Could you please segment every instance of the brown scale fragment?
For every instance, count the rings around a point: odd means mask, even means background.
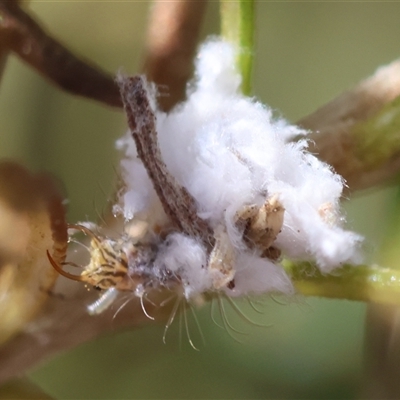
[[[256,249],[260,250],[262,256],[275,260],[279,258],[280,254],[280,250],[272,246],[281,230],[283,223],[285,209],[279,200],[277,194],[268,199],[261,207],[254,205],[249,205],[242,208],[237,214],[237,226],[243,230],[243,239],[250,249]]]
[[[233,278],[227,285],[227,288],[231,290],[233,290],[235,287],[235,282]]]
[[[271,259],[269,260],[275,261],[279,260],[279,259],[281,255],[281,250],[276,247],[272,246],[265,250],[264,251],[261,255],[261,257]]]

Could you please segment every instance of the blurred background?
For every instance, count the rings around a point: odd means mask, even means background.
[[[178,321],[168,330],[166,345],[162,341],[164,327],[151,323],[139,330],[114,334],[84,345],[44,364],[31,373],[31,378],[58,399],[155,398],[293,398],[316,399],[357,398],[362,386],[363,342],[366,305],[355,302],[303,298],[299,296],[294,299],[279,299],[279,304],[271,298],[256,299],[264,314],[258,314],[245,302],[239,304],[251,318],[262,324],[272,324],[269,328],[256,327],[240,318],[227,306],[229,320],[241,333],[232,334],[241,344],[212,321],[210,306],[195,311],[206,341],[203,346],[194,318],[188,313],[190,336],[201,351],[190,348],[184,327],[181,336]],[[374,72],[376,68],[397,58],[400,53],[400,3],[263,2],[257,2],[257,36],[254,95],[294,122]],[[61,179],[69,200],[69,221],[94,220],[106,209],[115,187],[118,167],[118,155],[113,143],[125,132],[125,117],[121,112],[59,91],[14,57],[10,57],[1,84],[0,108],[1,136],[0,156],[17,160],[33,169],[45,169]],[[133,74],[139,71],[143,54],[147,19],[151,1],[94,1],[76,2],[32,1],[29,6],[31,11],[53,35],[73,51],[113,73],[120,69]],[[380,257],[378,251],[388,227],[395,188],[386,187],[358,194],[344,204],[349,227],[366,235],[366,256],[372,262]],[[218,2],[210,2],[202,37],[219,32]]]

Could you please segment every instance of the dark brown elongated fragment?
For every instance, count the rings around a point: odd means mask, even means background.
[[[162,158],[159,147],[156,126],[156,117],[150,103],[146,79],[142,76],[126,77],[121,76],[117,79],[128,120],[128,124],[135,142],[138,154],[146,169],[166,213],[178,229],[189,236],[200,238],[208,248],[212,249],[215,241],[213,232],[208,223],[198,216],[195,201],[186,189],[180,185],[169,172]]]

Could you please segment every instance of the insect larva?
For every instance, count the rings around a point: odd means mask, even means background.
[[[63,265],[77,265],[71,262],[57,263],[47,251],[47,256],[54,269],[67,278],[85,283],[104,291],[100,298],[88,307],[89,314],[94,315],[102,313],[113,303],[117,296],[118,292],[131,292],[140,299],[143,311],[148,317],[152,319],[146,311],[143,302],[147,292],[155,288],[165,288],[172,289],[181,284],[180,280],[163,266],[154,264],[158,246],[147,244],[134,244],[131,238],[125,235],[116,240],[96,236],[91,230],[81,225],[71,225],[67,227],[80,230],[91,238],[90,251],[90,263],[84,267],[80,275],[74,275],[63,270]]]

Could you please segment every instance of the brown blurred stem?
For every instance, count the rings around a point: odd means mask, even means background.
[[[360,389],[359,399],[366,399],[377,400],[384,399],[398,399],[400,396],[399,365],[400,355],[400,339],[399,330],[400,316],[398,306],[392,306],[377,304],[368,304],[365,325],[364,348],[364,379]]]
[[[62,278],[60,284],[56,291],[57,294],[52,294],[41,313],[34,321],[28,324],[25,330],[9,341],[0,349],[0,384],[11,378],[25,373],[28,369],[33,367],[55,355],[66,351],[106,333],[120,330],[124,328],[133,328],[146,322],[151,322],[144,314],[141,308],[139,300],[132,295],[132,301],[116,315],[118,308],[124,301],[117,301],[116,306],[97,316],[92,316],[87,313],[86,306],[98,298],[97,293],[93,291],[89,292],[82,286]],[[145,309],[158,320],[165,320],[171,311],[172,302],[164,307],[154,308],[150,302]]]
[[[0,1],[0,64],[9,50],[13,52],[44,76],[63,89],[74,94],[93,99],[111,106],[122,107],[118,89],[115,84],[113,77],[101,71],[98,67],[92,66],[81,60],[50,36],[25,12],[15,2],[5,1]],[[175,104],[184,99],[186,84],[191,75],[193,67],[193,58],[198,42],[202,20],[206,9],[207,1],[197,1],[186,0],[172,2],[156,1],[153,7],[148,34],[147,50],[143,69],[150,80],[156,83],[167,93],[159,99],[160,107],[165,110],[171,109]]]
[[[147,40],[147,50],[143,68],[149,80],[161,86],[159,90],[167,95],[158,98],[160,108],[167,112],[176,104],[185,98],[186,84],[192,73],[193,67],[193,58],[198,44],[201,25],[208,1],[195,1],[191,0],[169,1],[158,0],[154,2],[151,15]]]
[[[9,50],[4,46],[3,46],[0,41],[0,81],[2,79],[6,63],[9,54]]]
[[[0,400],[8,400],[12,399],[25,400],[51,400],[55,399],[46,393],[39,387],[33,383],[26,377],[18,377],[20,378],[15,378],[0,387]]]
[[[63,46],[51,37],[25,12],[15,2],[5,1],[0,1],[0,45],[2,52],[11,51],[44,76],[63,89],[74,94],[93,99],[114,107],[122,107],[119,91],[113,77],[79,59]]]
[[[9,53],[9,49],[5,46],[2,43],[0,39],[0,82],[5,68],[6,63]],[[17,4],[18,4],[21,2],[18,0],[10,0],[8,1],[13,2]],[[0,17],[1,19],[1,14],[0,13]],[[1,20],[0,21],[0,26],[1,24]]]
[[[379,68],[376,73],[353,88],[347,91],[309,115],[297,122],[301,126],[313,132],[310,136],[310,151],[318,155],[320,159],[333,166],[335,170],[346,179],[348,185],[352,191],[372,187],[394,177],[400,170],[400,141],[398,137],[400,133],[395,114],[399,108],[395,101],[400,94],[400,61],[395,61],[389,65]],[[374,156],[378,154],[380,159]]]

